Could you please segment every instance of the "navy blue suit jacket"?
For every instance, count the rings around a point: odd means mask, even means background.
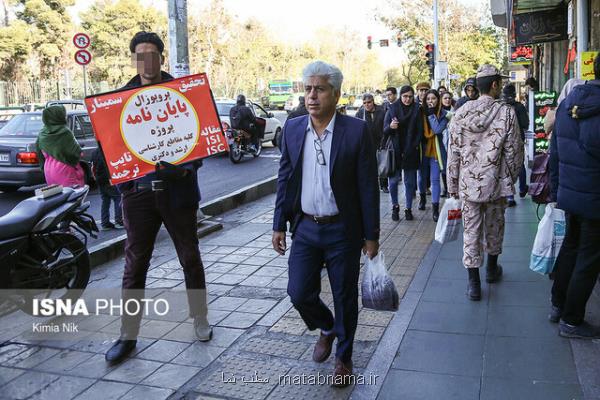
[[[379,191],[377,175],[377,166],[374,147],[365,121],[344,115],[338,114],[335,121],[329,165],[331,186],[337,206],[349,240],[354,241],[379,240]],[[277,195],[273,229],[281,232],[287,230],[287,222],[291,223],[291,232],[294,233],[296,224],[302,216],[301,199],[302,180],[303,150],[309,116],[305,115],[287,121],[283,129],[280,167],[278,177]]]

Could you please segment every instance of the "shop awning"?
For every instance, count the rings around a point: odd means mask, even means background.
[[[511,9],[514,14],[553,9],[566,1],[563,0],[490,0],[490,5],[493,23],[497,26],[506,28],[508,24],[507,15]]]

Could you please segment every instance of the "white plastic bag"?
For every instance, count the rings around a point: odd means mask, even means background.
[[[462,204],[461,200],[453,198],[448,198],[444,203],[436,226],[435,237],[436,241],[442,244],[457,240],[459,234],[462,221],[462,212],[461,210]]]
[[[532,251],[529,268],[533,271],[542,274],[550,274],[553,268],[564,239],[566,228],[565,216],[564,211],[556,208],[554,203],[550,203],[546,205],[545,213],[539,224]]]
[[[362,296],[362,303],[364,307],[380,311],[397,311],[399,304],[399,297],[393,281],[387,272],[383,253],[379,252],[377,256],[372,259],[366,258],[361,286]]]

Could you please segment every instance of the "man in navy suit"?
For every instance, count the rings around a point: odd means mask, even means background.
[[[288,295],[310,330],[320,329],[321,333],[313,353],[313,361],[325,362],[331,353],[333,342],[337,336],[336,363],[332,385],[341,387],[349,385],[352,380],[352,351],[358,316],[358,283],[361,249],[371,258],[377,256],[379,245],[379,191],[374,147],[365,121],[336,113],[336,105],[340,97],[343,75],[337,67],[317,60],[304,68],[305,101],[309,114],[289,120],[284,127],[274,223],[273,247],[282,256],[286,250],[286,229],[289,221],[293,242],[289,259]],[[321,269],[326,265],[334,300],[335,317],[320,298]]]

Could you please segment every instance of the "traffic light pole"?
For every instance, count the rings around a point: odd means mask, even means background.
[[[169,61],[171,74],[175,77],[182,77],[190,74],[189,62],[188,41],[187,12],[187,0],[168,0],[169,28]]]
[[[438,19],[439,7],[438,0],[434,0],[433,5],[433,18],[434,30],[433,28],[434,34],[434,62],[436,71],[438,67],[439,55],[439,40],[438,23]],[[437,72],[434,76],[433,88],[437,88],[439,85],[438,76]]]

